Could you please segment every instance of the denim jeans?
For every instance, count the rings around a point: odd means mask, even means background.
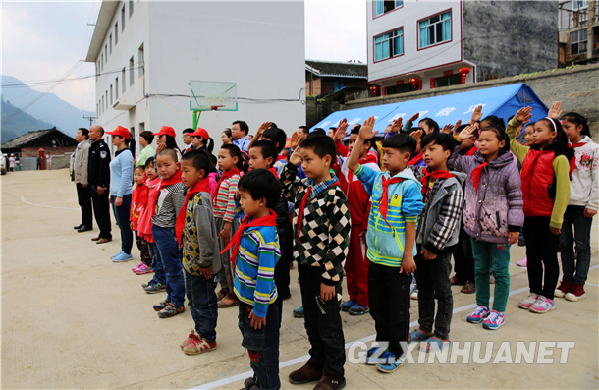
[[[592,218],[588,218],[583,215],[585,207],[569,205],[565,213],[560,238],[561,255],[563,270],[563,279],[571,282],[584,284],[586,282],[591,258],[591,249],[590,244],[591,234]],[[574,257],[573,247],[574,243],[576,251],[576,260]]]
[[[266,317],[266,325],[257,330],[250,326],[252,320],[248,317],[253,307],[241,301],[239,303],[239,320],[238,325],[243,337],[242,346],[247,350],[250,361],[250,365],[256,378],[256,382],[260,389],[277,390],[281,388],[281,384],[279,376],[279,338],[280,318],[279,306],[275,304],[269,305]]]
[[[117,225],[120,229],[122,242],[121,247],[122,251],[130,255],[133,245],[133,234],[130,223],[130,218],[132,195],[124,195],[122,198],[122,206],[115,206],[116,196],[112,195],[110,196],[111,202]]]
[[[418,289],[418,298],[419,328],[425,332],[433,332],[434,336],[442,340],[448,340],[453,311],[453,297],[450,280],[451,266],[452,248],[447,248],[439,253],[435,259],[429,260],[424,260],[422,254],[418,253],[414,258],[416,265],[415,276]],[[435,314],[435,306],[437,306],[436,316]],[[437,305],[434,304],[436,299]]]
[[[389,351],[397,357],[402,356],[404,352],[399,342],[408,342],[410,315],[409,311],[410,303],[410,283],[412,279],[410,275],[403,273],[399,273],[400,267],[391,267],[371,262],[368,271],[368,292],[370,313],[375,323],[376,341],[389,342]]]
[[[529,283],[530,293],[544,296],[546,298],[553,300],[555,291],[559,277],[559,263],[557,259],[557,254],[559,242],[559,237],[550,232],[550,217],[536,216],[531,217],[525,216],[523,230],[524,236],[526,243],[527,267],[527,272]]]
[[[149,284],[154,285],[158,283],[165,285],[166,283],[166,275],[163,262],[155,242],[153,243],[148,242],[148,249],[152,258],[152,267],[154,271],[153,277]]]
[[[304,324],[311,347],[309,351],[310,361],[314,366],[322,367],[332,375],[344,375],[345,353],[345,342],[340,311],[341,307],[341,302],[338,298],[342,292],[342,281],[335,284],[336,294],[331,300],[324,302],[320,297],[320,291],[322,268],[299,264],[298,268],[300,289],[304,314]]]
[[[164,266],[166,274],[166,286],[168,298],[175,306],[183,306],[185,301],[185,282],[182,268],[181,251],[175,233],[175,228],[164,228],[154,225],[152,227],[152,234],[161,256]]]
[[[490,299],[490,272],[492,271],[495,280],[493,310],[504,313],[506,309],[510,291],[510,276],[509,272],[510,256],[510,245],[480,241],[470,237],[472,245],[475,263],[476,302],[478,306],[488,307]]]
[[[210,343],[214,342],[216,338],[216,330],[218,313],[217,309],[217,299],[215,291],[218,280],[218,275],[214,275],[209,279],[204,278],[204,276],[195,276],[184,270],[186,295],[187,295],[192,318],[195,324],[195,329],[200,338],[204,338]]]

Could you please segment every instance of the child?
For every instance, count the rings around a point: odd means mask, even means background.
[[[237,191],[237,187],[240,177],[240,172],[244,169],[244,164],[239,147],[233,144],[228,144],[222,146],[219,152],[218,159],[219,169],[223,172],[213,196],[212,200],[217,231],[221,246],[218,248],[223,248],[227,246],[237,226],[233,226],[235,213],[235,195]],[[231,289],[233,281],[229,266],[229,255],[226,253],[220,255],[222,267],[220,281],[222,289],[217,296],[219,300],[218,307],[228,307],[238,305],[237,297],[233,294]]]
[[[523,146],[513,151],[522,163],[521,178],[522,182],[523,210],[525,215],[523,231],[526,244],[527,265],[530,293],[518,306],[533,312],[544,313],[555,309],[554,295],[559,277],[559,264],[557,258],[559,239],[566,209],[571,196],[570,175],[570,162],[574,155],[574,150],[568,146],[568,138],[558,120],[547,117],[534,122],[533,147]],[[531,118],[531,107],[522,107],[512,121],[516,126],[508,127],[508,136],[512,139],[516,138],[516,128],[518,123],[522,123]]]
[[[382,361],[377,360],[379,347],[370,348],[367,355],[367,363],[376,364],[379,371],[391,373],[407,362],[406,352],[399,343],[408,341],[411,272],[416,268],[413,256],[417,254],[415,244],[417,218],[423,207],[420,183],[415,178],[411,170],[406,170],[409,161],[415,152],[416,141],[405,133],[392,136],[383,141],[383,162],[387,172],[379,172],[359,164],[359,152],[365,140],[374,138],[377,132],[371,132],[375,122],[374,117],[370,117],[363,123],[348,163],[349,167],[362,183],[367,192],[372,196],[366,236],[367,256],[371,262],[368,272],[368,288],[370,312],[375,322],[376,334],[376,342],[388,342],[388,349],[381,355]]]
[[[562,115],[562,122],[564,130],[568,137],[575,154],[575,167],[572,173],[571,192],[571,197],[564,216],[564,221],[560,240],[561,256],[564,274],[562,282],[555,292],[555,296],[562,297],[570,301],[577,301],[585,297],[584,285],[586,281],[590,264],[591,252],[590,244],[592,219],[597,212],[599,205],[599,146],[591,140],[588,127],[584,118],[579,114],[572,112]],[[576,263],[572,249],[574,241],[576,245]]]
[[[148,193],[148,188],[145,183],[145,167],[141,165],[135,167],[134,174],[134,181],[136,185],[133,191],[132,198],[132,205],[130,214],[131,230],[137,232],[138,228],[137,226],[140,214],[147,201]],[[141,237],[137,234],[135,234],[137,248],[140,252],[141,263],[132,269],[136,274],[140,275],[153,272],[152,267],[152,260],[148,248],[148,243]]]
[[[241,177],[238,188],[245,216],[242,224],[225,250],[232,248],[232,259],[236,265],[235,270],[234,291],[239,300],[239,326],[243,337],[242,346],[247,350],[251,367],[254,373],[253,377],[246,379],[245,389],[279,389],[281,385],[279,377],[279,340],[280,318],[279,306],[274,304],[278,297],[277,287],[274,281],[274,272],[280,257],[280,249],[276,229],[276,215],[270,208],[278,202],[281,192],[281,186],[277,179],[265,169],[256,169]]]
[[[177,238],[183,249],[183,257],[182,261],[185,278],[185,288],[195,328],[181,346],[186,355],[196,355],[216,349],[217,301],[215,291],[221,266],[220,258],[218,254],[217,234],[209,188],[207,174],[212,169],[209,154],[202,150],[194,150],[184,154],[181,164],[182,179],[188,189],[186,195],[184,204],[177,218],[176,229]]]
[[[154,272],[153,278],[147,283],[142,283],[142,288],[148,293],[157,293],[166,291],[166,275],[163,263],[152,235],[152,226],[151,219],[154,214],[158,188],[160,184],[161,180],[157,173],[155,166],[155,159],[152,155],[145,160],[145,174],[147,178],[146,183],[148,190],[146,202],[141,209],[137,224],[137,235],[147,242],[148,246],[148,250],[152,260],[152,268]]]
[[[294,371],[288,376],[291,384],[301,384],[319,380],[316,388],[340,389],[345,386],[344,368],[345,360],[345,344],[340,313],[343,267],[349,248],[351,220],[346,198],[335,176],[331,174],[331,167],[335,161],[336,153],[335,143],[332,138],[320,135],[310,136],[300,142],[298,147],[298,134],[294,133],[291,146],[295,150],[282,173],[283,196],[295,203],[294,234],[294,258],[298,260],[298,271],[304,318],[304,323],[310,344],[310,360],[299,369]],[[307,178],[301,181],[297,179],[298,167],[300,163]]]
[[[436,352],[450,345],[449,336],[453,310],[453,297],[450,278],[451,268],[451,259],[454,249],[460,242],[460,230],[464,196],[462,185],[466,175],[462,173],[450,172],[447,163],[454,149],[455,141],[451,135],[438,132],[432,132],[422,138],[423,159],[428,168],[411,167],[422,185],[425,207],[419,217],[416,239],[419,254],[415,257],[416,267],[415,275],[418,291],[419,328],[409,334],[409,342],[421,341],[420,350],[428,352]],[[437,312],[435,316],[435,300],[437,300]],[[433,322],[435,327],[433,333]]]
[[[348,292],[350,299],[341,305],[341,309],[352,315],[361,315],[369,312],[368,287],[368,271],[369,261],[366,255],[367,248],[365,238],[368,225],[368,215],[370,208],[370,197],[362,184],[349,168],[349,158],[338,157],[339,171],[339,178],[342,189],[347,196],[352,223],[350,239],[350,248],[345,266]],[[374,144],[374,138],[363,141],[359,154],[359,164],[366,166],[376,172],[380,171],[376,158],[369,152]],[[343,150],[340,139],[344,138],[349,125],[346,119],[341,121],[335,136],[337,151]],[[354,148],[359,133],[360,125],[351,130],[348,150],[350,154]]]
[[[478,150],[473,156],[460,156],[458,145],[452,156],[450,163],[454,168],[468,174],[468,178],[465,189],[464,229],[470,237],[474,258],[477,308],[465,318],[472,323],[482,323],[484,329],[496,330],[505,323],[505,312],[509,295],[510,279],[509,271],[510,247],[517,242],[519,230],[523,223],[524,216],[522,212],[522,195],[518,168],[510,151],[507,136],[502,128],[496,125],[490,124],[480,130]],[[489,311],[490,291],[490,274],[491,270],[495,279],[493,310]],[[460,133],[460,140],[468,139],[477,127],[471,124]]]
[[[174,149],[166,148],[158,153],[156,159],[158,172],[162,180],[157,190],[156,211],[151,219],[152,225],[152,235],[155,241],[166,272],[166,281],[167,297],[165,301],[153,306],[160,318],[172,317],[185,311],[185,284],[181,262],[181,253],[179,245],[176,239],[175,230],[177,216],[185,201],[184,186],[181,176],[180,164],[177,159],[177,154]]]

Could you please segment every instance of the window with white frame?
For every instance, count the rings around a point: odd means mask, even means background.
[[[403,28],[400,28],[374,37],[374,61],[379,61],[403,54],[404,39]]]
[[[449,11],[442,14],[436,15],[430,18],[418,22],[419,32],[419,48],[423,48],[451,40],[452,35],[451,30],[451,12]]]
[[[581,9],[585,9],[588,8],[588,0],[573,0],[572,3],[572,10],[576,11]]]
[[[579,30],[571,32],[571,54],[573,55],[582,54],[587,52],[587,32],[586,28]]]
[[[389,1],[378,0],[374,1],[374,16],[376,17],[384,14],[394,10],[394,9],[399,8],[403,6],[403,0],[395,0]]]

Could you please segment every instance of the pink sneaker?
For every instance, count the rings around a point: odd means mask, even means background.
[[[555,304],[552,300],[542,296],[539,296],[536,302],[529,307],[529,311],[539,313],[545,313],[549,311],[553,310],[556,308]]]
[[[135,273],[138,275],[141,275],[154,272],[153,269],[144,264],[141,265]]]
[[[132,268],[132,271],[136,273],[137,273],[137,272],[142,265],[143,267],[144,263],[142,262],[140,263],[136,266]]]
[[[524,257],[523,259],[516,262],[517,266],[522,267],[526,267],[527,265],[527,257]]]

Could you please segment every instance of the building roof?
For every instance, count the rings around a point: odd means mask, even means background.
[[[305,60],[305,67],[306,71],[310,72],[319,77],[337,77],[354,78],[367,79],[367,65],[365,64],[348,62],[335,62],[319,61]]]
[[[62,136],[71,139],[75,141],[73,138],[65,134],[58,130],[54,127],[55,128],[45,130],[33,131],[27,133],[17,138],[8,141],[2,144],[1,147],[3,149],[12,149],[21,148],[26,146],[31,142],[42,138],[54,132],[58,132]]]
[[[120,3],[119,1],[102,1],[102,3],[88,50],[85,60],[87,62],[95,62],[99,52],[101,51],[103,42],[106,35],[106,33],[111,26],[111,22],[115,12]]]

